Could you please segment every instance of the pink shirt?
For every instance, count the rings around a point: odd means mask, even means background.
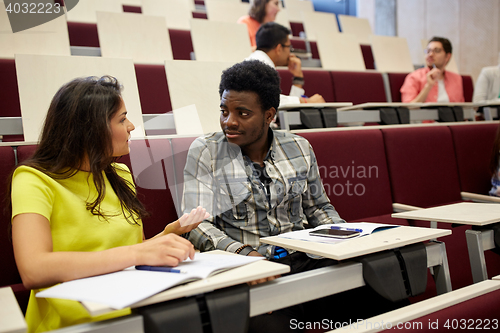
[[[250,38],[251,46],[254,47],[256,46],[256,33],[262,24],[258,22],[258,21],[248,15],[247,15],[240,17],[237,22],[238,23],[247,25],[248,32]]]
[[[403,84],[400,90],[402,102],[407,103],[412,101],[420,92],[424,87],[427,82],[427,74],[430,70],[430,68],[426,66],[415,71],[407,75]],[[449,71],[445,71],[444,76],[444,82],[446,91],[450,102],[464,102],[463,88],[462,77],[458,74]],[[431,89],[425,101],[426,102],[436,102],[438,95],[438,84],[435,84]]]

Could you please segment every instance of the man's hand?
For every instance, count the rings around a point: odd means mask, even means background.
[[[300,98],[301,103],[325,103],[325,102],[324,98],[320,95],[318,94],[314,94],[314,95],[308,98]]]
[[[303,75],[301,67],[301,60],[293,54],[290,54],[288,64],[288,69],[293,76],[296,77],[303,77]]]
[[[426,76],[427,78],[427,84],[431,86],[432,87],[437,81],[443,77],[443,71],[435,67],[429,71]]]

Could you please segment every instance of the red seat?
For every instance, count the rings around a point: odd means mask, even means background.
[[[13,59],[0,59],[0,117],[21,117],[20,101],[19,96],[15,60]],[[9,141],[24,141],[23,135],[5,135],[2,140],[6,142]]]
[[[374,59],[371,47],[371,45],[366,45],[360,44],[361,49],[366,69],[375,69],[375,66]]]
[[[70,45],[71,46],[96,47],[100,47],[98,35],[97,24],[93,23],[68,22],[68,30]]]
[[[135,69],[138,88],[142,111],[143,114],[158,114],[165,113],[172,110],[172,109],[167,82],[166,74],[164,65],[153,65],[135,64]]]
[[[387,102],[383,79],[381,73],[365,72],[330,71],[332,79],[334,92],[334,97],[336,102],[351,102],[354,104],[358,104],[370,102]]]
[[[342,218],[348,221],[392,213],[392,199],[382,133],[377,129],[372,130],[354,131],[334,131],[299,133],[310,142],[315,151],[319,169],[326,193]],[[399,224],[405,220],[394,221]]]
[[[306,47],[305,40],[301,39],[295,39],[295,38],[290,40],[292,46],[296,49],[300,50],[304,50],[308,49]],[[312,59],[320,59],[316,41],[310,41],[309,43],[311,50],[311,55]]]
[[[194,52],[190,31],[188,30],[173,29],[169,29],[169,33],[172,50],[173,58],[175,60],[191,60],[191,52]]]
[[[139,200],[143,203],[145,207],[151,215],[143,220],[144,226],[144,231],[146,238],[150,238],[162,231],[168,223],[178,220],[171,192],[168,186],[168,182],[165,176],[165,170],[172,167],[172,163],[166,163],[171,157],[171,151],[170,144],[168,139],[157,139],[153,140],[131,140],[131,153],[120,158],[118,162],[126,164],[130,169],[134,176]]]
[[[306,96],[311,96],[315,94],[319,94],[322,95],[326,102],[335,102],[333,87],[330,75],[328,71],[320,70],[303,70],[304,77],[305,83],[304,88]],[[281,79],[280,86],[283,94],[288,95],[291,89],[293,76],[287,69],[277,69]]]
[[[401,102],[401,96],[400,89],[403,84],[405,79],[408,74],[406,73],[387,73],[389,81],[390,90],[392,102]]]
[[[290,26],[291,30],[293,36],[298,37],[300,37],[300,32],[303,32],[304,30],[303,24],[300,22],[290,22]]]
[[[22,282],[18,272],[14,257],[10,231],[11,216],[7,215],[3,205],[4,201],[2,199],[1,203],[2,203],[0,211],[0,223],[3,227],[0,233],[0,247],[2,255],[0,257],[0,267],[2,267],[2,272],[0,275],[0,286],[4,286],[18,284]],[[0,198],[5,198],[10,196],[7,193],[7,185],[11,178],[9,178],[15,167],[15,156],[13,148],[9,146],[0,147]]]
[[[122,4],[123,10],[123,12],[136,13],[142,13],[142,9],[141,6],[123,5]]]
[[[464,98],[465,102],[472,102],[473,94],[474,90],[472,77],[469,75],[462,75],[463,90],[464,94]]]
[[[495,123],[477,123],[477,124],[449,126],[453,140],[461,190],[465,192],[469,192],[487,195],[491,187],[491,176],[489,168],[494,139],[499,126]]]

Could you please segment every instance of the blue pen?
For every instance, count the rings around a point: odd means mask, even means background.
[[[141,265],[137,265],[134,267],[138,270],[155,271],[165,272],[176,273],[186,273],[186,272],[179,269],[171,268],[173,267],[161,266],[157,266]]]
[[[337,226],[331,226],[331,229],[340,230],[353,231],[360,232],[361,234],[362,230],[363,229],[349,228],[341,227]]]

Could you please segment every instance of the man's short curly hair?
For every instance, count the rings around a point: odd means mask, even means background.
[[[278,73],[275,69],[264,63],[258,60],[248,60],[236,64],[229,68],[223,71],[219,88],[220,98],[225,90],[232,90],[240,92],[245,91],[255,92],[259,97],[261,106],[264,112],[273,106],[277,111],[280,100],[280,78]]]

